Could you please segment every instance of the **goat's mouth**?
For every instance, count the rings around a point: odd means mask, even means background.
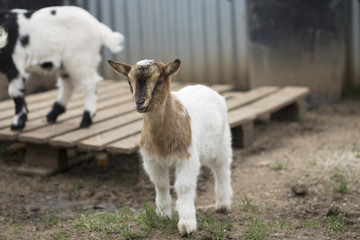
[[[143,106],[141,107],[136,107],[136,111],[140,113],[144,113],[148,110],[148,106]]]

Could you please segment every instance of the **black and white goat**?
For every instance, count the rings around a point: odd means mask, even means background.
[[[93,116],[95,115],[97,98],[96,85],[102,79],[96,69],[101,59],[100,52],[101,46],[104,45],[113,53],[123,50],[124,36],[118,32],[114,32],[105,25],[101,23],[85,10],[75,6],[64,6],[62,7],[49,7],[34,11],[20,10],[0,11],[0,72],[7,76],[9,83],[8,93],[15,103],[15,114],[11,126],[11,130],[19,130],[25,127],[28,112],[24,97],[26,82],[31,72],[36,72],[56,74],[58,78],[59,93],[51,111],[47,115],[47,122],[55,122],[58,116],[66,111],[66,107],[75,87],[81,89],[85,97],[84,111],[80,127],[86,127],[91,125]]]

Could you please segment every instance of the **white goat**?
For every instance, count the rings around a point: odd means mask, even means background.
[[[1,36],[0,41],[0,72],[6,75],[9,81],[8,93],[15,103],[15,115],[11,126],[12,130],[24,129],[27,118],[27,110],[24,97],[26,82],[31,72],[35,71],[45,73],[57,74],[58,78],[59,93],[52,109],[47,116],[47,122],[54,122],[60,114],[64,112],[75,87],[81,89],[85,96],[84,112],[80,127],[88,127],[92,122],[92,118],[95,114],[97,101],[96,86],[101,79],[97,71],[97,66],[101,59],[100,49],[103,44],[113,53],[123,50],[124,35],[114,32],[105,25],[101,23],[85,10],[75,6],[66,6],[62,7],[49,7],[34,11],[20,10],[0,11]]]
[[[170,92],[170,86],[171,76],[177,72],[180,66],[180,59],[166,65],[152,60],[142,60],[132,66],[110,60],[109,63],[114,70],[128,78],[133,98],[137,111],[143,114],[143,126],[140,145],[140,150],[144,163],[144,167],[155,187],[156,193],[156,205],[159,213],[163,213],[170,217],[172,213],[169,187],[169,166],[174,166],[176,175],[175,188],[178,198],[176,205],[179,216],[178,229],[183,236],[192,233],[197,229],[196,212],[194,202],[196,194],[196,186],[201,164],[210,167],[215,177],[216,210],[225,211],[230,209],[233,194],[230,182],[230,167],[232,159],[231,134],[227,119],[227,106],[224,98],[208,87],[200,85],[186,87],[177,92]]]

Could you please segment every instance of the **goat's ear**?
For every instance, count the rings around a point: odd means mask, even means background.
[[[112,60],[108,60],[108,64],[112,67],[114,71],[120,74],[125,76],[126,78],[128,75],[128,74],[130,71],[132,67],[129,65],[124,63],[118,62]]]
[[[171,76],[175,74],[178,70],[181,64],[181,61],[178,59],[177,59],[172,62],[168,63],[164,68],[164,72],[167,76]]]

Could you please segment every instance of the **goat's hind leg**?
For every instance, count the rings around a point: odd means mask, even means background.
[[[15,104],[15,115],[12,122],[11,126],[11,130],[16,131],[16,130],[20,130],[24,128],[26,124],[28,110],[26,105],[25,98],[26,79],[25,77],[18,77],[18,78],[11,80],[9,84],[8,91],[8,92],[10,96],[13,100]]]
[[[231,170],[232,152],[230,140],[230,129],[224,133],[224,134],[220,142],[219,149],[217,154],[217,158],[210,162],[209,165],[214,175],[215,181],[215,185],[216,203],[215,207],[217,212],[225,212],[230,211],[231,207],[232,198],[233,192],[231,185]]]
[[[74,88],[68,76],[65,76],[61,78],[59,76],[58,80],[58,84],[59,90],[57,98],[55,102],[52,107],[51,111],[48,113],[46,117],[48,122],[55,122],[60,114],[64,113],[66,110],[66,106],[72,95]]]
[[[83,88],[83,92],[85,97],[85,103],[83,117],[81,121],[80,126],[82,128],[88,127],[92,124],[92,120],[96,113],[97,95],[97,90],[96,83],[92,83]]]

